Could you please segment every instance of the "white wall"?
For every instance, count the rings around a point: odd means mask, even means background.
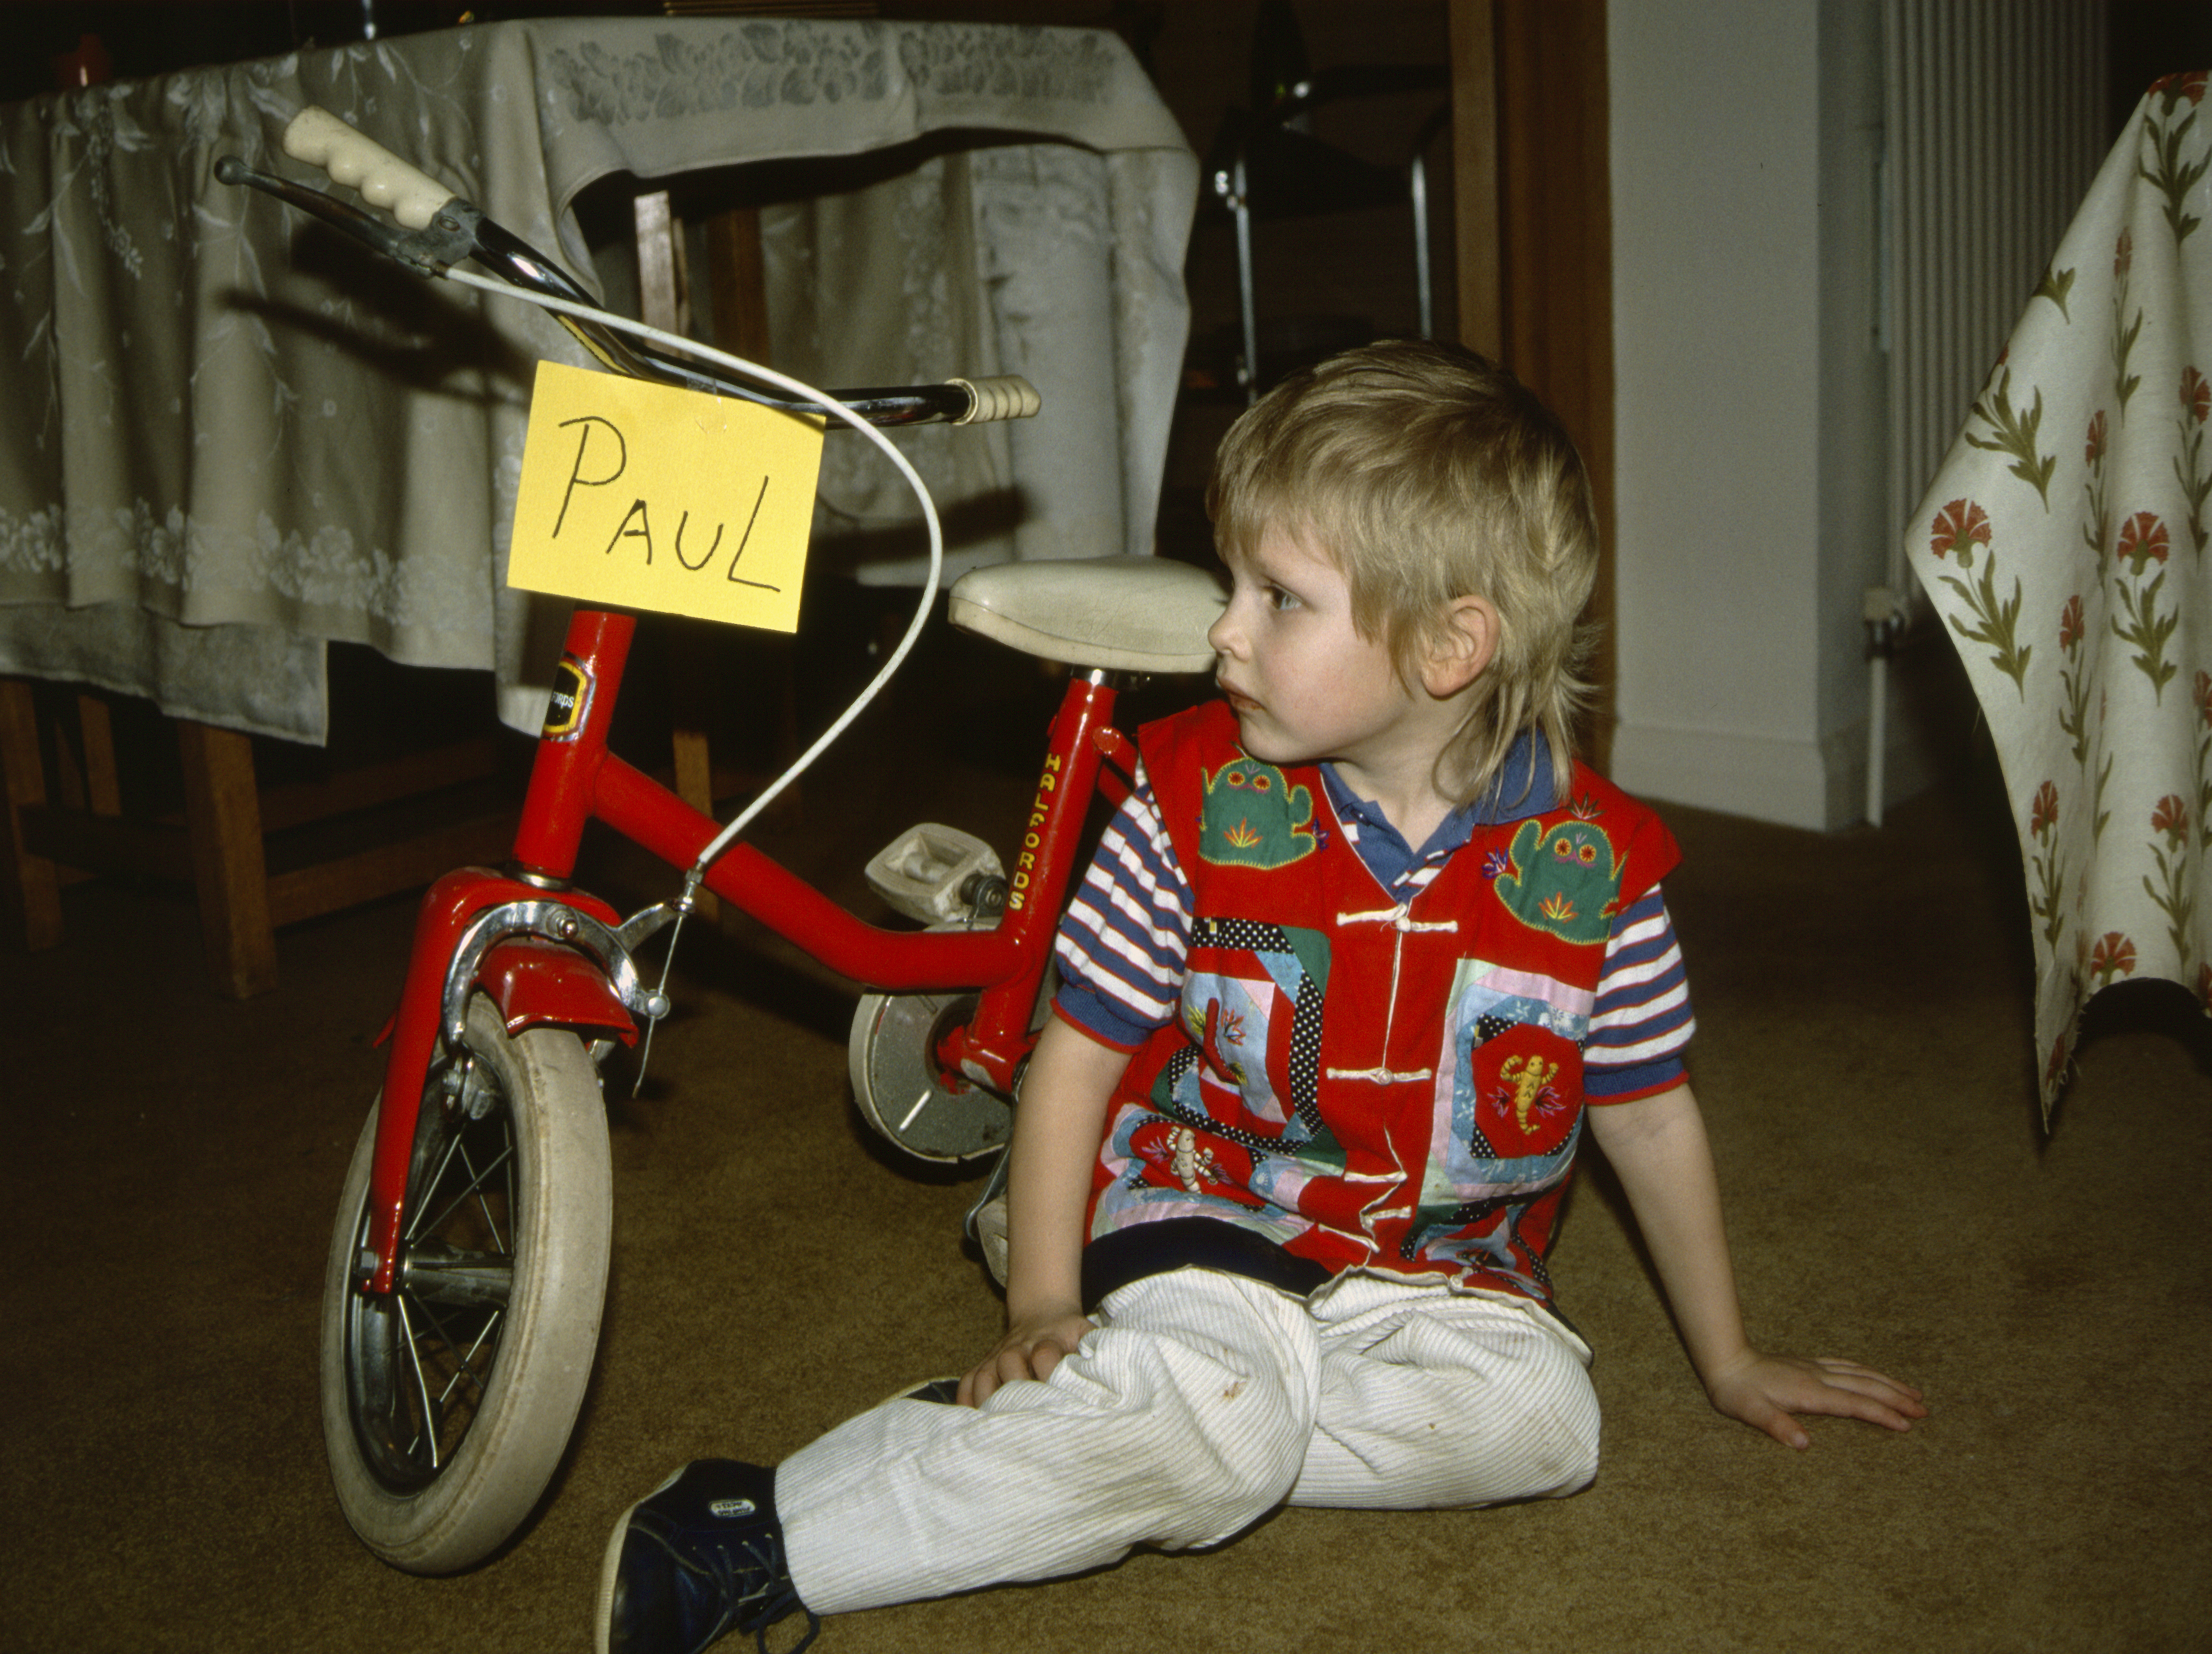
[[[1879,0],[1612,0],[1608,35],[1616,386],[1618,695],[1613,776],[1634,794],[1819,830],[1846,825],[1863,808],[1867,676],[1859,607],[1885,562],[1884,380],[1874,330],[1877,161],[1881,100]]]

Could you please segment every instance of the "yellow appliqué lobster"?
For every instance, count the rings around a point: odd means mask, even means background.
[[[1559,1072],[1559,1062],[1547,1062],[1539,1055],[1516,1055],[1507,1058],[1499,1067],[1499,1078],[1506,1082],[1517,1124],[1524,1133],[1529,1128],[1531,1110],[1549,1099],[1551,1084]]]

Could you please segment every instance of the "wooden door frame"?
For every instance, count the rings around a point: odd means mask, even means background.
[[[1589,612],[1601,628],[1594,671],[1599,695],[1584,747],[1595,768],[1606,769],[1614,724],[1615,648],[1613,362],[1606,0],[1449,0],[1458,295],[1462,342],[1504,362],[1555,410],[1580,447],[1591,480],[1602,550]]]

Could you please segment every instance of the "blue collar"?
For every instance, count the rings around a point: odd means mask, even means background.
[[[1331,803],[1340,819],[1353,824],[1358,853],[1387,888],[1414,867],[1441,860],[1467,843],[1478,828],[1506,824],[1544,813],[1555,806],[1548,743],[1540,732],[1529,729],[1516,738],[1491,789],[1448,815],[1416,854],[1375,805],[1354,794],[1329,763],[1318,766]]]

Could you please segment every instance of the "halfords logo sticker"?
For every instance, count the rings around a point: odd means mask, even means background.
[[[544,739],[556,740],[572,739],[580,728],[589,705],[591,679],[574,657],[564,656],[556,669],[543,734]]]
[[[1031,813],[1026,824],[1006,904],[1010,911],[1019,913],[1026,908],[1031,885],[1037,873],[1042,829],[1050,811],[1052,797],[1058,788],[1062,760],[1057,753],[1048,753],[1033,802]]]

